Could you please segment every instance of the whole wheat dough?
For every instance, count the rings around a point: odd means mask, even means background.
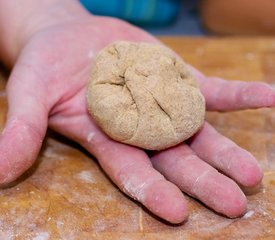
[[[88,110],[96,122],[105,133],[115,140],[150,150],[159,150],[167,148],[177,144],[187,139],[197,132],[204,120],[205,112],[205,102],[203,97],[196,85],[194,79],[187,66],[183,61],[176,57],[172,51],[161,45],[145,43],[135,43],[122,41],[109,45],[99,53],[95,60],[92,71],[87,94]]]

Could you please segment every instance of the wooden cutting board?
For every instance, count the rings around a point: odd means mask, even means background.
[[[218,130],[252,153],[259,161],[265,172],[262,188],[248,196],[248,213],[243,217],[235,219],[229,219],[216,214],[195,200],[188,198],[190,213],[188,221],[183,224],[175,226],[163,222],[150,214],[136,202],[128,198],[116,188],[102,171],[94,159],[68,141],[49,134],[34,167],[14,186],[8,189],[0,190],[0,240],[13,239],[29,239],[36,240],[59,239],[105,239],[166,239],[271,239],[275,239],[275,110],[265,109],[225,113],[208,113],[207,118]],[[213,75],[231,79],[240,79],[248,81],[265,81],[271,84],[275,84],[275,38],[259,38],[255,39],[245,38],[173,38],[165,37],[160,39],[181,55],[185,60],[199,69],[207,75]],[[6,76],[2,74],[0,78],[0,127],[3,129],[7,107],[4,89]]]

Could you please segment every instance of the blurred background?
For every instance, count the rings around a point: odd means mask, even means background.
[[[211,35],[271,35],[275,34],[275,0],[231,0],[227,1],[217,0],[80,0],[83,5],[93,14],[117,17],[125,20],[141,27],[155,35],[186,35],[190,36]]]

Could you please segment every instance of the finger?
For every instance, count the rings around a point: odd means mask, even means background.
[[[151,158],[152,162],[155,168],[161,172],[168,180],[176,184],[181,190],[198,199],[214,210],[229,217],[236,217],[244,214],[246,207],[246,199],[243,193],[235,182],[220,173],[209,165],[198,158],[195,154],[186,144],[182,144],[170,149],[158,153]]]
[[[79,143],[95,156],[104,170],[113,181],[124,193],[143,204],[147,208],[156,215],[172,223],[178,223],[183,221],[187,216],[187,205],[182,193],[175,185],[169,182],[158,172],[153,168],[147,155],[142,150],[123,144],[111,140],[99,130],[96,126],[92,124],[90,119],[88,117],[78,122],[77,126],[71,126],[70,129],[73,130],[69,134],[73,139],[77,139]],[[77,132],[73,129],[78,126]],[[84,128],[79,129],[80,125]]]
[[[37,84],[37,77],[34,71],[28,67],[19,65],[14,67],[9,80],[7,88],[8,106],[8,112],[6,124],[0,139],[0,184],[4,185],[13,181],[16,179],[32,165],[36,158],[40,149],[47,127],[47,110],[43,103],[45,99],[42,93],[41,87]]]
[[[236,144],[227,138],[218,133],[212,126],[207,123],[205,123],[202,129],[195,135],[190,143],[190,146],[197,155],[202,159],[211,165],[237,181],[237,182],[246,187],[252,187],[257,185],[262,180],[263,174],[256,159],[254,158],[252,154],[236,145]]]
[[[221,111],[236,110],[251,108],[268,107],[275,107],[275,90],[269,85],[265,83],[259,82],[228,81],[215,77],[206,77],[201,73],[197,70],[191,67],[196,76],[197,81],[200,89],[206,100],[206,106],[208,110],[217,110]]]

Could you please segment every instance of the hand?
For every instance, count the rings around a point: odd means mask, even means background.
[[[79,143],[96,157],[103,169],[124,193],[139,201],[153,213],[173,223],[183,222],[187,215],[187,205],[181,190],[200,200],[216,211],[231,217],[239,216],[245,212],[246,206],[246,198],[236,183],[249,187],[256,185],[261,181],[262,173],[254,157],[249,153],[215,131],[209,124],[205,123],[200,132],[189,141],[167,150],[156,153],[150,159],[145,152],[140,149],[110,140],[96,125],[87,112],[85,94],[88,79],[92,60],[98,51],[111,42],[118,40],[157,42],[153,37],[139,29],[115,19],[91,16],[86,13],[82,16],[50,25],[35,32],[28,40],[22,49],[9,79],[7,89],[8,103],[9,107],[6,126],[0,139],[0,183],[5,184],[14,180],[32,165],[38,154],[48,126],[63,135]],[[220,79],[204,77],[201,73],[193,70],[198,77],[198,82],[207,102],[208,109],[228,110],[270,106],[274,106],[275,100],[275,94],[273,90],[263,83],[226,82]],[[221,174],[216,169],[225,173],[227,176]]]

